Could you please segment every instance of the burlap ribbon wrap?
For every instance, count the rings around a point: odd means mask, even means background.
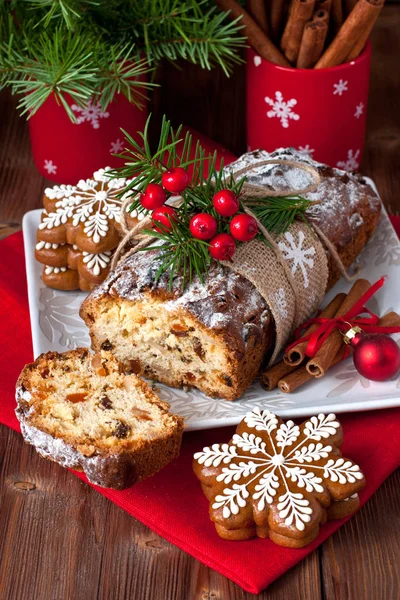
[[[343,275],[350,280],[335,248],[318,228],[302,221],[295,221],[285,233],[274,239],[258,220],[259,229],[265,240],[256,239],[250,242],[242,244],[237,248],[232,261],[223,264],[250,281],[265,300],[270,309],[275,322],[276,332],[275,346],[270,361],[271,365],[286,345],[295,328],[311,316],[319,308],[325,294],[328,278],[328,263],[326,249],[334,257]],[[310,172],[309,183],[301,189],[270,190],[267,185],[256,185],[245,182],[242,189],[244,198],[245,211],[255,217],[246,203],[246,196],[252,198],[282,196],[305,193],[317,190],[319,182],[319,173],[315,168],[294,161],[274,159],[263,161],[257,161],[239,170],[232,169],[235,178],[268,164],[282,165],[286,168],[295,168]],[[125,236],[116,251],[111,267],[114,268],[120,260],[151,243],[155,239],[142,234],[142,230],[151,227],[151,219],[147,217],[130,230],[125,217],[125,210],[132,200],[127,200],[121,210],[121,223]],[[128,242],[135,245],[125,254],[125,249]],[[180,203],[181,199],[173,199],[170,204]]]
[[[307,224],[299,221],[293,224],[288,231],[276,240],[278,251],[262,241],[257,240],[241,245],[236,251],[232,262],[224,264],[250,281],[264,298],[270,309],[275,322],[276,332],[275,346],[270,362],[273,363],[279,353],[286,345],[294,329],[313,314],[319,307],[324,297],[328,278],[328,267],[326,253],[322,244]]]

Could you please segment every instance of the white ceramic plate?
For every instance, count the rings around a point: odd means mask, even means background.
[[[255,382],[237,402],[231,402],[210,398],[195,389],[188,392],[158,384],[161,398],[170,403],[172,411],[184,417],[187,430],[196,430],[237,424],[246,412],[256,406],[273,410],[278,415],[288,417],[300,417],[322,412],[352,412],[400,406],[400,376],[383,383],[370,382],[359,375],[350,358],[330,370],[325,377],[305,385],[293,394],[285,395],[278,391],[266,392]],[[41,280],[42,265],[36,262],[34,256],[37,228],[40,221],[41,209],[26,213],[23,220],[23,228],[30,313],[34,352],[35,356],[50,350],[63,351],[80,346],[89,346],[89,337],[87,328],[79,316],[79,307],[85,296],[85,292],[61,292],[45,287]],[[400,311],[399,281],[400,277],[400,243],[385,211],[384,210],[377,230],[357,261],[362,268],[361,275],[373,283],[383,275],[388,275],[385,285],[370,302],[369,307],[381,316],[392,310]],[[347,292],[352,285],[342,280],[326,295],[325,304],[338,292]]]

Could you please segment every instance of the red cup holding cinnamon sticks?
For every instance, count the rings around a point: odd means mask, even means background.
[[[251,48],[247,52],[247,141],[249,150],[264,149],[270,152],[281,147],[293,147],[321,162],[350,171],[359,169],[362,158],[366,124],[371,50],[369,41],[360,56],[354,60],[335,67],[323,69],[299,69],[279,66],[261,58]]]

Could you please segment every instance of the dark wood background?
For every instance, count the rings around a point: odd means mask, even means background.
[[[0,600],[249,600],[255,598],[266,600],[397,600],[400,596],[399,570],[400,558],[400,476],[398,472],[391,476],[356,516],[302,562],[258,596],[253,596],[167,542],[60,467],[39,457],[32,448],[23,444],[21,436],[0,425]],[[372,36],[373,56],[366,148],[362,171],[374,179],[391,214],[400,214],[400,68],[400,7],[391,4],[385,8]],[[244,96],[244,69],[239,67],[230,81],[216,71],[209,73],[192,66],[180,72],[166,64],[157,75],[162,87],[154,94],[152,110],[158,116],[164,112],[175,122],[192,126],[238,154],[245,151]],[[26,123],[16,115],[14,99],[4,92],[0,97],[0,234],[4,236],[18,229],[24,212],[41,206],[42,192],[47,182],[36,171],[31,158]]]

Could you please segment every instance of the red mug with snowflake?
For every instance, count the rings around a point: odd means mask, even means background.
[[[56,100],[54,96],[49,97],[40,109],[28,120],[33,159],[38,170],[46,178],[58,183],[75,184],[81,178],[85,179],[91,177],[94,171],[105,166],[115,167],[122,166],[123,160],[112,155],[124,150],[124,136],[121,127],[134,136],[135,132],[143,130],[147,116],[146,109],[141,110],[126,99],[123,95],[119,93],[105,111],[101,110],[99,102],[90,102],[83,110],[70,99],[69,104],[76,117],[76,123],[72,122],[63,107]]]
[[[252,49],[248,49],[247,62],[247,141],[249,150],[264,149],[270,152],[280,147],[293,147],[321,162],[350,171],[359,169],[362,158],[366,124],[371,49],[369,42],[361,55],[353,61],[334,67],[320,70],[287,68],[273,64],[261,58]]]

